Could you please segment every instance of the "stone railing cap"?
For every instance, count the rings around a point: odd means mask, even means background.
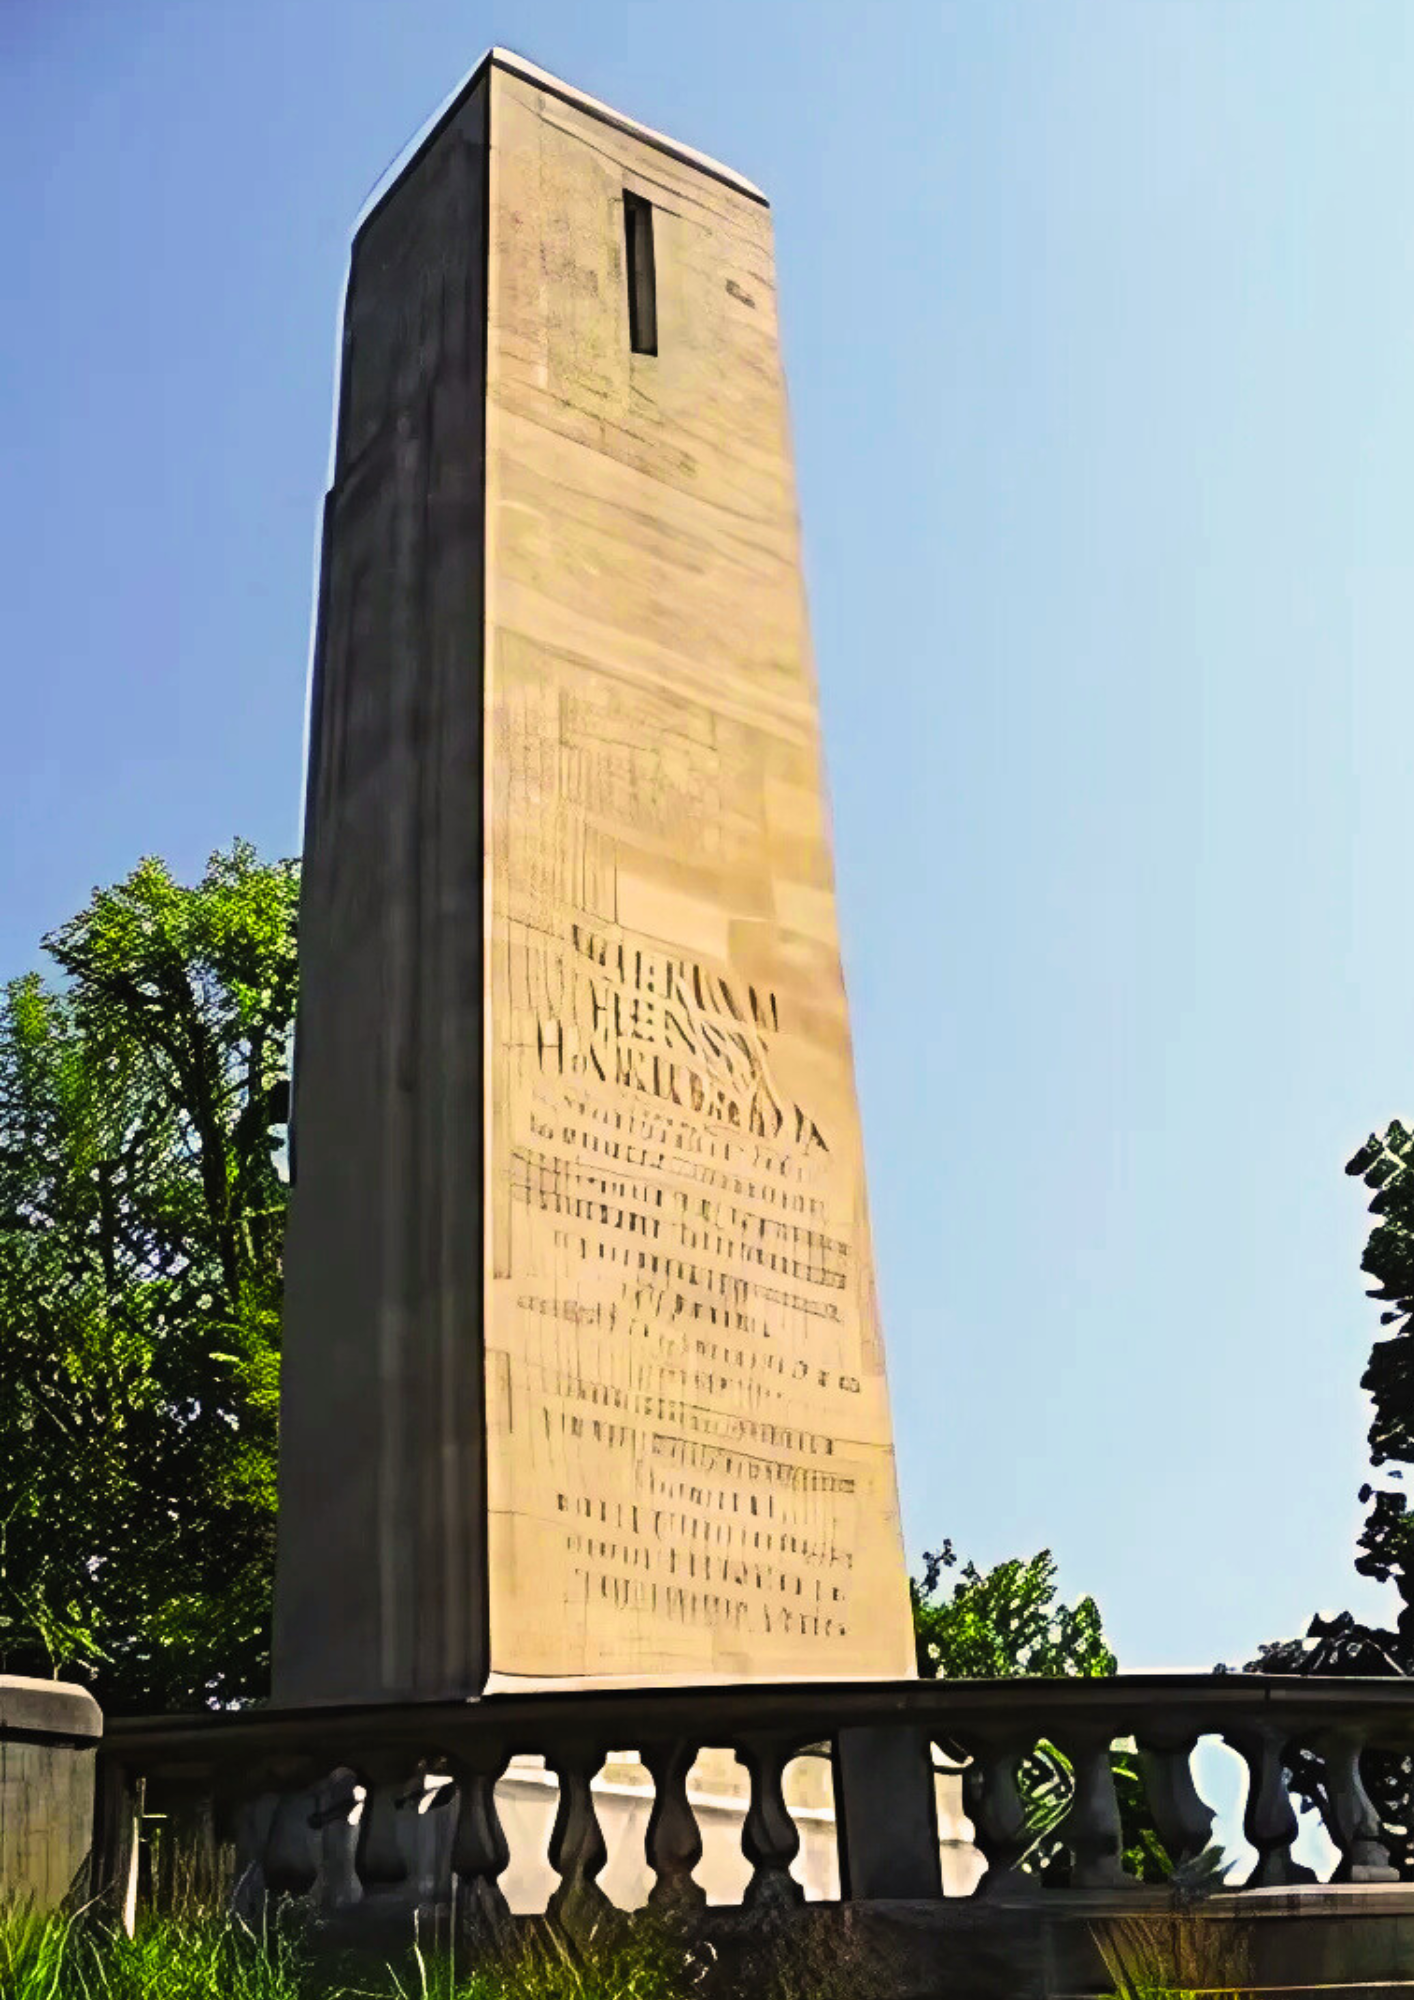
[[[0,1737],[13,1734],[34,1734],[97,1740],[103,1733],[102,1712],[92,1695],[80,1685],[46,1679],[0,1675]]]

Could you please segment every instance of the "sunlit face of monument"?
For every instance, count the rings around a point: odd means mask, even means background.
[[[898,1675],[912,1658],[778,333],[770,216],[762,195],[734,174],[625,120],[512,57],[494,51],[359,231],[352,258],[334,483],[327,504],[309,775],[283,1397],[275,1699],[295,1703],[450,1696],[528,1682]]]

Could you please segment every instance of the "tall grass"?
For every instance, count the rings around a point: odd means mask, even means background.
[[[261,1950],[233,1924],[171,1919],[140,1927],[135,1937],[78,1915],[41,1918],[19,1909],[0,1914],[0,2000],[209,2000],[302,2000],[320,1989],[309,1982],[293,1938],[276,1933]]]
[[[415,1947],[410,1966],[389,1968],[390,1992],[398,2000],[689,2000],[710,1968],[710,1953],[687,1945],[668,1929],[646,1924],[614,1924],[584,1943],[574,1942],[552,1924],[544,1923],[488,1961],[460,1970],[452,1959],[427,1957]]]
[[[489,1961],[465,1967],[419,1950],[385,1965],[310,1955],[294,1925],[277,1925],[261,1937],[232,1921],[199,1916],[168,1916],[143,1923],[134,1937],[85,1915],[41,1917],[15,1909],[0,1913],[0,2000],[691,2000],[711,1959],[653,1927],[618,1927],[580,1947],[543,1925]]]
[[[1096,1925],[1091,1931],[1115,1991],[1109,2000],[1250,2000],[1251,1947],[1243,1927],[1238,1922],[1205,1920],[1185,1911],[1137,1915]]]

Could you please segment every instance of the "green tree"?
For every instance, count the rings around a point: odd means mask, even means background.
[[[910,1581],[919,1674],[928,1678],[1006,1678],[1018,1676],[1114,1675],[1116,1658],[1105,1642],[1100,1614],[1092,1597],[1083,1597],[1072,1608],[1057,1602],[1056,1564],[1049,1549],[1028,1560],[1011,1559],[984,1573],[968,1560],[949,1594],[944,1593],[943,1572],[958,1565],[951,1541],[945,1541],[941,1552],[924,1555],[924,1577]]]
[[[261,1695],[268,1676],[288,1056],[296,989],[296,863],[262,863],[247,843],[212,857],[198,884],[181,885],[149,858],[44,941],[63,978],[30,974],[7,985],[0,1013],[0,1656],[7,1672],[85,1673],[110,1709],[233,1703]]]
[[[1403,1480],[1402,1466],[1414,1463],[1414,1257],[1414,1135],[1396,1119],[1381,1136],[1373,1134],[1345,1167],[1348,1174],[1360,1177],[1373,1196],[1368,1207],[1375,1219],[1362,1259],[1362,1269],[1375,1281],[1368,1294],[1383,1305],[1379,1324],[1394,1330],[1374,1342],[1361,1385],[1371,1396],[1374,1412],[1368,1438],[1372,1467],[1392,1466],[1389,1479]],[[1405,1652],[1414,1651],[1414,1525],[1407,1513],[1407,1494],[1388,1486],[1365,1485],[1359,1497],[1371,1507],[1358,1543],[1357,1572],[1379,1581],[1393,1581],[1402,1603],[1396,1627]]]
[[[1115,1656],[1105,1640],[1101,1615],[1092,1597],[1082,1597],[1072,1607],[1057,1601],[1056,1565],[1049,1549],[1029,1559],[1010,1559],[984,1573],[968,1560],[948,1593],[942,1573],[958,1565],[950,1540],[938,1553],[925,1553],[923,1576],[910,1582],[919,1674],[929,1678],[991,1679],[1021,1677],[1111,1676],[1118,1670]],[[1018,1777],[1031,1840],[1023,1865],[1046,1881],[1063,1878],[1068,1863],[1058,1829],[1070,1806],[1074,1789],[1072,1763],[1057,1746],[1043,1739],[1019,1768]],[[1168,1878],[1173,1866],[1151,1821],[1133,1745],[1124,1743],[1111,1756],[1127,1868],[1139,1879],[1151,1881]]]
[[[1407,1512],[1407,1495],[1388,1481],[1403,1481],[1403,1467],[1414,1462],[1414,1174],[1414,1134],[1397,1119],[1380,1134],[1372,1134],[1345,1166],[1370,1191],[1369,1213],[1375,1218],[1362,1258],[1362,1269],[1374,1282],[1367,1295],[1381,1303],[1380,1326],[1393,1330],[1375,1339],[1360,1386],[1370,1394],[1374,1412],[1368,1436],[1372,1467],[1391,1467],[1382,1485],[1364,1484],[1358,1497],[1369,1509],[1357,1543],[1356,1572],[1394,1585],[1402,1605],[1393,1629],[1366,1626],[1347,1612],[1312,1618],[1304,1637],[1264,1643],[1244,1671],[1308,1675],[1407,1676],[1414,1671],[1414,1523]],[[1383,1840],[1401,1877],[1414,1880],[1414,1756],[1368,1751],[1361,1758],[1362,1779],[1380,1817]],[[1305,1810],[1325,1810],[1324,1763],[1312,1750],[1298,1746],[1291,1753],[1290,1776]]]

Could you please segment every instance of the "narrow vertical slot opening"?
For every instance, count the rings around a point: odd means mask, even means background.
[[[655,356],[658,351],[652,205],[640,195],[624,190],[624,211],[630,342],[631,351]]]

